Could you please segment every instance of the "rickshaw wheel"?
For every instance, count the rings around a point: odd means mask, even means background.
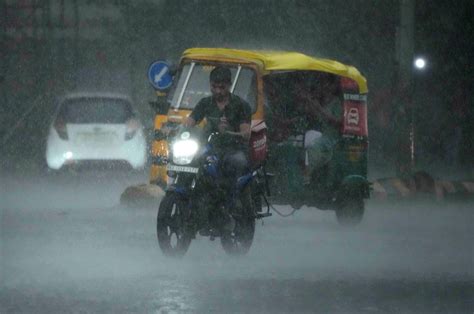
[[[364,200],[359,197],[352,197],[343,200],[340,205],[336,209],[336,217],[339,224],[343,226],[354,226],[359,224],[362,220],[364,214],[365,208]]]

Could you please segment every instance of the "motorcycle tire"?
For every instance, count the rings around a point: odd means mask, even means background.
[[[188,249],[192,240],[192,234],[186,227],[186,218],[184,210],[185,210],[186,203],[177,193],[167,193],[160,202],[157,218],[157,235],[159,246],[162,251],[166,256],[178,258],[184,256]]]
[[[249,186],[242,193],[240,198],[237,202],[237,207],[241,214],[235,216],[235,228],[231,231],[223,231],[221,238],[221,244],[224,250],[228,255],[237,256],[245,255],[249,250],[253,242],[255,230],[255,214]]]

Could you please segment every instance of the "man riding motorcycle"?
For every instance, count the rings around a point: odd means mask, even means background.
[[[222,183],[224,189],[229,198],[233,194],[237,179],[239,176],[243,175],[248,168],[248,146],[251,130],[251,108],[249,104],[238,96],[230,93],[231,81],[231,72],[228,67],[218,66],[211,71],[210,76],[210,90],[212,95],[201,99],[191,113],[184,122],[184,127],[193,127],[206,117],[207,123],[204,129],[207,135],[218,131],[219,135],[216,147],[222,161],[221,168],[225,179]],[[231,215],[227,215],[230,219],[225,223],[231,226],[233,223]]]

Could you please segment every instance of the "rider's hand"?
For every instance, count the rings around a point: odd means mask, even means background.
[[[218,129],[220,133],[224,133],[226,131],[230,129],[230,126],[228,122],[226,117],[221,117],[219,122],[218,125]]]

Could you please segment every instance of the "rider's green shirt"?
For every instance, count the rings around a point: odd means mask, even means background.
[[[236,132],[240,132],[240,125],[244,123],[251,124],[251,108],[249,104],[238,96],[231,93],[229,103],[225,106],[224,110],[220,110],[217,105],[217,104],[212,96],[206,97],[200,100],[189,117],[193,118],[198,124],[202,119],[206,118],[207,122],[205,129],[206,133],[210,134],[210,133],[218,131],[218,123],[222,117],[226,117],[227,120],[230,126],[230,131]],[[234,136],[226,136],[228,137],[221,142],[222,145],[228,145],[233,146],[238,145],[245,148],[247,146],[238,139],[241,139]]]

